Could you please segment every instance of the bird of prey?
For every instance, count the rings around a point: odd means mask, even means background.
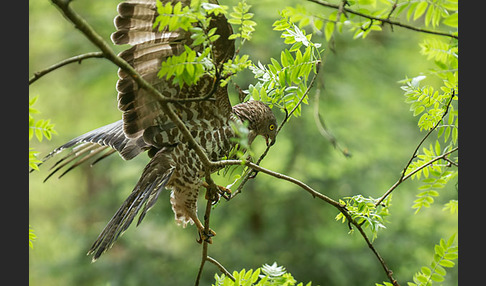
[[[118,107],[122,114],[121,120],[99,128],[73,139],[45,156],[44,161],[66,149],[71,151],[54,164],[46,180],[55,173],[64,168],[62,175],[89,159],[96,159],[94,163],[116,152],[125,160],[129,160],[146,151],[150,159],[131,193],[111,219],[93,244],[88,254],[93,256],[93,261],[110,248],[118,237],[126,230],[140,212],[137,225],[142,221],[147,212],[156,202],[162,190],[167,189],[171,191],[170,199],[176,222],[184,227],[188,224],[196,224],[201,239],[209,242],[215,233],[211,230],[206,230],[197,215],[197,201],[199,189],[205,185],[204,178],[207,171],[196,153],[177,126],[171,121],[161,108],[162,104],[168,104],[188,129],[195,140],[202,148],[210,160],[216,161],[228,155],[235,144],[231,138],[236,136],[231,123],[248,121],[249,136],[248,141],[250,145],[257,135],[263,136],[269,145],[274,143],[277,129],[276,119],[270,108],[262,102],[252,100],[231,106],[228,96],[227,87],[215,86],[215,77],[207,74],[203,76],[193,85],[180,85],[165,77],[159,78],[157,75],[162,63],[172,56],[182,54],[185,45],[190,46],[193,41],[190,32],[179,29],[171,32],[166,26],[161,29],[154,28],[154,22],[158,14],[155,0],[129,0],[118,4],[118,14],[114,21],[117,30],[110,36],[115,45],[128,44],[132,46],[118,55],[125,60],[146,80],[166,97],[184,101],[164,102],[154,97],[141,87],[123,70],[118,71],[119,78],[116,87],[118,94]],[[232,28],[223,14],[210,14],[211,19],[208,29],[217,28],[216,33],[219,37],[212,46],[213,59],[217,64],[221,64],[233,58],[235,54],[234,40],[227,39],[232,33]],[[190,4],[191,0],[161,0],[163,4],[181,2],[183,7]],[[210,100],[191,101],[187,99],[204,97],[212,92]],[[209,2],[217,5],[217,0]]]

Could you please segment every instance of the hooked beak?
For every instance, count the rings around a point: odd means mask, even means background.
[[[275,139],[277,138],[274,138],[270,140],[270,136],[265,136],[266,143],[267,147],[270,146],[274,145],[276,140]]]

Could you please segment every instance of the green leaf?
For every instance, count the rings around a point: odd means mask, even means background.
[[[444,277],[436,273],[434,273],[431,275],[431,279],[436,282],[439,282],[444,281]]]
[[[422,113],[425,109],[425,107],[423,106],[418,106],[418,107],[414,109],[413,116],[416,116]]]
[[[418,4],[415,10],[413,21],[417,19],[424,14],[428,6],[428,3],[425,1],[423,1]]]
[[[34,149],[30,148],[29,149],[29,166],[30,168],[35,170],[39,170],[38,163],[41,163],[42,161],[38,159],[37,158],[37,154],[40,153],[32,150]]]
[[[444,256],[444,249],[439,245],[435,245],[435,253],[442,257]]]
[[[383,284],[375,283],[375,286],[393,286],[393,284],[389,282],[383,282]]]
[[[455,266],[455,263],[452,261],[444,259],[445,260],[441,260],[439,263],[441,266],[450,268]]]
[[[429,268],[425,266],[421,268],[421,272],[427,276],[430,276],[432,272],[431,272],[430,268]]]
[[[447,253],[444,255],[444,259],[450,260],[454,260],[458,258],[458,254],[456,253]]]
[[[335,25],[335,23],[334,22],[328,21],[325,26],[324,33],[326,41],[329,41],[331,38],[334,31]]]
[[[415,277],[419,282],[424,283],[424,284],[428,282],[428,278],[425,276],[421,274],[420,274]]]
[[[35,96],[29,100],[29,106],[31,106],[35,104],[38,99],[38,96]]]
[[[249,26],[253,26],[257,25],[257,23],[251,20],[245,20],[241,23],[244,25]],[[246,15],[248,15],[247,13]]]
[[[446,245],[448,246],[446,247],[451,247],[455,239],[456,234],[453,234],[448,240]]]
[[[413,2],[413,3],[409,5],[409,8],[407,12],[407,20],[410,20],[411,15],[412,15],[415,10],[415,9],[419,3],[420,2]]]
[[[427,27],[431,21],[433,13],[436,8],[434,8],[434,5],[431,5],[427,11],[425,17],[424,22]]]
[[[258,280],[260,272],[260,268],[257,268],[253,273],[250,280],[252,284],[253,283],[256,283],[257,279]]]
[[[434,271],[438,274],[444,276],[447,274],[446,270],[442,267],[438,265],[435,265],[434,267]]]

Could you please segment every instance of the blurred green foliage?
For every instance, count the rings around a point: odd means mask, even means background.
[[[251,39],[242,46],[241,54],[249,54],[253,63],[271,64],[270,58],[280,59],[281,52],[287,47],[271,25],[280,18],[279,12],[288,6],[317,15],[307,28],[314,43],[321,43],[326,50],[319,75],[309,96],[309,104],[302,107],[301,116],[290,121],[279,135],[276,144],[262,163],[264,167],[296,178],[334,199],[360,195],[364,198],[381,196],[400,176],[405,164],[424,135],[419,129],[408,104],[404,102],[403,78],[413,78],[437,66],[423,54],[441,44],[432,36],[396,27],[383,26],[379,32],[342,29],[340,33],[333,33],[327,17],[337,17],[333,10],[306,1],[248,0],[256,25]],[[195,227],[183,229],[174,223],[168,192],[162,193],[157,204],[139,227],[131,226],[108,253],[93,264],[85,254],[102,229],[131,191],[148,159],[144,154],[127,162],[116,156],[104,160],[93,167],[83,166],[57,181],[55,177],[42,184],[47,172],[45,166],[30,175],[29,223],[36,233],[35,247],[29,251],[30,285],[193,285],[200,262],[201,251]],[[217,233],[208,252],[229,270],[256,269],[263,264],[278,261],[298,281],[312,281],[312,285],[368,285],[387,280],[382,268],[358,233],[349,234],[348,225],[336,222],[337,210],[314,199],[292,184],[260,174],[245,186],[241,194],[229,202],[220,202],[212,212],[211,226]],[[444,253],[441,257],[455,255],[443,250],[454,250],[447,239],[457,231],[457,198],[457,176],[436,190],[435,203],[417,213],[413,207],[424,183],[419,181],[407,181],[394,191],[382,232],[373,242],[399,281],[419,281],[436,269],[437,240]],[[117,110],[116,93],[117,67],[104,59],[86,59],[82,63],[68,65],[47,75],[30,86],[30,100],[38,96],[35,107],[56,124],[57,135],[32,145],[42,156],[75,136],[120,119],[121,113]],[[29,75],[72,56],[97,50],[47,1],[29,1]],[[112,20],[116,15],[117,0],[73,1],[71,5],[108,41],[114,29]],[[437,6],[403,6],[402,20],[414,19],[413,24],[435,27],[445,18],[436,13]],[[314,112],[319,112],[329,130],[353,157],[347,158],[319,133]],[[244,89],[257,81],[251,71],[243,71],[232,80]],[[201,285],[215,284],[214,275],[220,271],[207,262]],[[457,285],[457,266],[448,270],[442,285]],[[432,86],[449,79],[427,77],[422,84]],[[261,139],[254,142],[256,155],[265,149],[265,142]],[[215,176],[215,181],[223,186],[232,183],[229,177]],[[238,93],[229,82],[231,101],[238,104]],[[424,145],[434,151],[436,138],[429,138]],[[454,129],[444,126],[443,137],[451,135]],[[281,120],[285,114],[275,109],[276,116]],[[454,16],[449,16],[446,23],[454,24]],[[435,62],[441,62],[441,55],[433,55]],[[128,47],[112,46],[118,52]],[[220,0],[221,4],[234,5],[229,1]],[[331,50],[326,39],[333,42]]]

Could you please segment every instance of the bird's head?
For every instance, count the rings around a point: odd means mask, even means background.
[[[238,117],[242,122],[247,121],[249,122],[248,130],[249,128],[249,132],[248,139],[250,145],[259,134],[265,138],[267,145],[272,145],[275,143],[277,132],[277,124],[276,119],[272,111],[269,106],[260,101],[251,100],[246,102],[238,104],[233,107],[233,111]]]

